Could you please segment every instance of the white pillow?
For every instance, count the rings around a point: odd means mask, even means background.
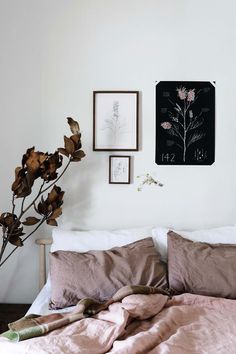
[[[113,247],[125,245],[147,237],[151,237],[152,227],[144,227],[142,228],[136,228],[110,231],[106,230],[76,231],[67,231],[57,228],[53,229],[52,235],[53,241],[51,248],[51,252],[54,252],[58,250],[70,251],[85,252],[92,250],[107,250]]]
[[[193,241],[212,243],[217,243],[236,244],[236,226],[228,226],[224,227],[217,228],[192,231],[180,231],[172,230],[184,237]],[[152,230],[152,236],[156,247],[161,255],[163,260],[167,261],[167,234],[169,229],[165,228],[157,227]]]

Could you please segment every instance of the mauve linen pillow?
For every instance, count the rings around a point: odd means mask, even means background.
[[[236,299],[236,245],[228,244],[212,244],[200,242],[195,242],[184,238],[173,231],[168,231],[168,274],[169,286],[174,294],[189,293],[234,299]]]
[[[121,247],[115,247],[109,250],[103,251],[90,251],[85,253],[81,253],[70,251],[57,251],[50,254],[50,273],[52,286],[50,307],[51,309],[62,308],[74,305],[81,299],[85,297],[90,297],[100,301],[104,301],[111,297],[120,287],[127,285],[147,285],[156,287],[160,287],[163,289],[167,287],[166,270],[165,264],[160,260],[160,256],[155,248],[151,237],[149,237]]]

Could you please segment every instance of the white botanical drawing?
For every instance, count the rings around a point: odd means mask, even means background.
[[[117,163],[117,166],[116,164],[113,171],[113,175],[114,181],[120,181],[126,179],[127,173],[127,166],[123,164],[122,163],[121,161]]]
[[[186,156],[187,150],[189,146],[198,141],[202,139],[205,135],[204,131],[196,130],[204,123],[203,108],[199,113],[194,113],[193,106],[197,99],[199,95],[201,90],[196,93],[195,88],[187,90],[184,86],[176,88],[177,93],[177,97],[180,101],[180,105],[176,101],[169,98],[169,102],[173,105],[173,110],[169,112],[169,120],[161,123],[161,127],[169,134],[176,137],[177,141],[174,143],[183,151],[182,156],[183,162],[187,161],[186,160]]]
[[[113,144],[116,145],[121,135],[126,134],[128,133],[127,128],[126,119],[121,117],[120,110],[120,103],[118,100],[114,100],[112,106],[112,110],[108,117],[104,119],[104,123],[102,127],[102,130],[109,130],[112,139],[111,139]]]
[[[110,158],[110,173],[111,180],[110,178],[111,183],[130,183],[129,179],[130,177],[130,170],[129,172],[130,164],[130,157],[123,157],[116,156],[118,157],[113,156],[111,157]]]
[[[132,150],[136,151],[138,148],[138,91],[103,91],[94,92],[94,122],[94,149],[97,150]]]

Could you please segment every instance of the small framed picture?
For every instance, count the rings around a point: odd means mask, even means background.
[[[139,91],[93,91],[93,151],[138,151],[138,131]]]
[[[113,155],[115,156],[109,156],[109,183],[112,184],[130,184],[130,165],[131,157],[129,156],[119,156]]]

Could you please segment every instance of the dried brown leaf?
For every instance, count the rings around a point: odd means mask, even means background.
[[[36,151],[35,153],[34,148],[30,149],[29,148],[24,156],[23,161],[24,161],[27,168],[27,170],[29,173],[36,174],[38,171],[43,162],[48,158],[48,154],[44,154],[43,152]]]
[[[22,247],[23,245],[23,243],[19,236],[11,236],[9,240],[9,242],[13,245],[18,247]]]
[[[73,119],[74,118],[68,117],[67,120],[70,127],[70,129],[73,135],[74,134],[79,134],[80,132],[80,128],[78,122]]]
[[[57,192],[56,187],[55,185],[50,192],[49,194],[48,192],[48,196],[47,200],[49,204],[53,202],[57,199],[57,194],[58,196]]]
[[[31,226],[36,224],[41,220],[35,217],[27,217],[25,221],[21,223],[24,225]]]
[[[49,225],[52,226],[58,226],[57,221],[54,219],[49,219],[45,222]]]
[[[25,169],[21,168],[22,169],[16,168],[15,172],[16,176],[15,180],[12,185],[12,190],[17,197],[18,198],[24,197],[28,196],[31,192],[31,188],[34,182],[34,175],[27,173],[26,175]]]
[[[4,227],[8,227],[12,226],[15,222],[16,216],[14,214],[10,213],[2,213],[0,217],[0,224],[6,226]]]
[[[61,154],[66,156],[69,157],[69,153],[63,148],[58,148],[58,152],[61,153]]]
[[[70,153],[70,155],[74,153],[75,149],[73,141],[69,138],[65,136],[64,137],[65,150],[66,150],[69,155]]]
[[[58,207],[60,208],[55,209],[49,219],[55,219],[59,217],[62,213],[62,208]]]
[[[51,203],[50,205],[48,205],[47,209],[49,214],[50,213],[54,210],[54,208],[52,204]]]
[[[35,149],[34,145],[32,148],[28,148],[25,154],[23,155],[22,160],[22,166],[23,168],[28,158],[32,151],[33,152]]]
[[[16,167],[15,170],[15,178],[17,178],[19,173],[22,168],[23,167]]]
[[[84,151],[80,150],[78,151],[76,151],[72,156],[71,162],[72,160],[72,162],[76,162],[81,161],[81,160],[85,155]]]
[[[41,178],[45,180],[46,181],[51,181],[57,178],[58,174],[57,170],[62,166],[62,164],[63,156],[60,155],[58,151],[57,151],[54,153],[49,155],[47,160],[45,161],[41,167],[41,173],[40,171]]]
[[[77,134],[70,136],[70,138],[73,142],[75,147],[75,151],[81,149],[82,145],[81,142],[80,138],[81,140],[81,134]]]

